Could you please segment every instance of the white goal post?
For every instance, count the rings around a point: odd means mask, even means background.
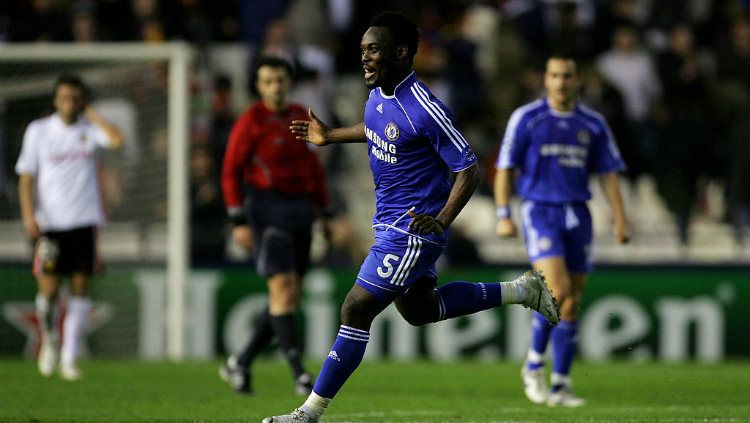
[[[162,61],[168,65],[168,110],[167,119],[168,147],[167,170],[167,232],[166,265],[167,285],[166,350],[168,358],[181,361],[186,356],[186,284],[189,268],[189,187],[188,183],[189,131],[189,69],[194,55],[191,46],[182,42],[170,42],[161,44],[123,43],[102,43],[84,44],[62,43],[8,43],[0,46],[0,82],[3,92],[11,92],[15,89],[3,80],[3,68],[14,62],[24,61],[34,63],[51,62],[93,62],[102,61],[123,63],[153,60]]]

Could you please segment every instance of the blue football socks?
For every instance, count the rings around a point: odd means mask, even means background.
[[[527,368],[530,370],[535,370],[544,366],[543,358],[553,327],[540,313],[534,311],[532,325],[532,331],[530,351],[527,357]]]
[[[459,281],[449,283],[436,289],[438,300],[439,321],[459,316],[467,315],[480,311],[499,306],[501,303],[501,287],[500,283],[476,283]]]
[[[369,338],[369,332],[344,325],[341,325],[336,339],[327,358],[324,362],[313,389],[313,392],[323,398],[332,399],[361,362],[364,355]]]
[[[552,331],[551,335],[553,346],[553,355],[552,359],[553,369],[553,373],[561,376],[565,376],[569,375],[572,364],[576,352],[578,321],[561,321]]]

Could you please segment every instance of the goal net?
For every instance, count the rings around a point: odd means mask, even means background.
[[[155,46],[140,44],[100,44],[86,45],[60,44],[10,44],[0,48],[0,232],[0,262],[24,264],[30,260],[32,248],[20,224],[16,177],[14,167],[20,151],[26,126],[33,120],[53,113],[51,98],[54,82],[62,74],[78,74],[91,90],[91,105],[124,133],[127,142],[122,151],[103,153],[101,182],[108,223],[100,229],[98,249],[104,263],[111,263],[113,268],[97,279],[93,293],[107,306],[100,310],[100,320],[108,320],[115,307],[121,312],[129,307],[144,308],[143,304],[128,304],[116,296],[117,289],[107,289],[125,276],[137,287],[139,275],[132,275],[133,267],[145,266],[163,275],[164,291],[162,309],[167,311],[163,317],[164,334],[161,346],[131,347],[133,336],[143,338],[144,328],[138,328],[138,322],[123,323],[111,321],[108,326],[119,326],[119,336],[96,338],[100,349],[121,352],[135,348],[164,350],[165,355],[180,359],[184,354],[184,283],[187,272],[188,216],[187,194],[188,116],[187,70],[191,56],[189,48],[180,42]],[[8,314],[19,313],[5,301],[2,305],[6,326],[18,326]],[[33,349],[33,339],[25,339],[26,350]],[[19,286],[14,293],[29,290],[29,284]],[[19,274],[16,279],[29,279],[31,274]],[[0,274],[0,280],[4,280],[10,275]],[[136,310],[133,319],[143,315]]]

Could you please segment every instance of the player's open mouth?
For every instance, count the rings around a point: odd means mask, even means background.
[[[375,73],[374,69],[368,66],[363,66],[364,72],[364,77],[367,79],[371,78]]]

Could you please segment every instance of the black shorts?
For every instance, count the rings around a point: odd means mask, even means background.
[[[89,226],[65,231],[46,231],[36,244],[33,265],[35,274],[52,274],[69,275],[73,273],[81,273],[92,274],[96,258],[96,227]]]
[[[261,276],[266,277],[282,272],[295,271],[300,275],[304,274],[308,268],[311,240],[312,225],[314,217],[312,204],[307,194],[292,195],[269,191],[253,191],[250,197],[249,220],[253,229],[256,255],[256,270]]]

